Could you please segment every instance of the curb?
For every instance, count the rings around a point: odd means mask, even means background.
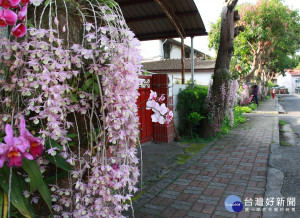
[[[250,113],[249,114],[253,113],[251,114],[263,114],[276,115],[280,112],[276,111],[253,111]]]
[[[283,187],[283,182],[284,174],[279,170],[273,167],[272,168],[272,163],[275,158],[272,154],[272,152],[276,149],[280,147],[279,130],[279,118],[275,116],[274,120],[274,124],[272,141],[273,141],[271,145],[269,157],[269,164],[267,174],[267,179],[266,190],[264,200],[264,202],[266,202],[266,198],[272,198],[283,197],[281,193],[282,185]],[[277,218],[284,217],[284,213],[281,211],[276,211],[278,212],[272,211],[264,211],[262,217],[265,218]]]

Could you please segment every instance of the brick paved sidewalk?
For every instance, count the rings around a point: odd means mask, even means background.
[[[155,189],[157,194],[149,199],[150,192],[133,203],[140,206],[135,207],[135,217],[204,217],[262,217],[261,212],[249,212],[231,213],[226,210],[224,204],[225,198],[230,195],[238,195],[242,200],[249,198],[264,197],[268,164],[268,160],[272,141],[272,133],[274,122],[274,118],[270,117],[258,117],[252,116],[246,124],[239,127],[210,147],[207,153],[195,160],[184,169],[181,174],[169,182],[166,187],[160,190]]]

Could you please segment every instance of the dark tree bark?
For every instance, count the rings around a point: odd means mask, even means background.
[[[235,23],[239,18],[238,12],[234,10],[238,0],[225,0],[225,5],[222,10],[221,21],[220,44],[217,57],[214,71],[213,82],[210,92],[207,99],[207,107],[208,111],[211,115],[212,121],[213,122],[220,125],[224,118],[226,109],[226,101],[224,98],[227,92],[228,84],[230,77],[229,68],[232,55],[234,50],[233,45],[234,38],[237,34],[237,28],[235,31]]]

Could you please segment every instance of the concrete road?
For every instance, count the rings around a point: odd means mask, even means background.
[[[286,115],[281,115],[282,119],[286,121],[291,124],[296,131],[299,137],[300,135],[300,94],[295,94],[293,95],[279,95],[280,98],[279,103],[283,106],[287,113]]]
[[[282,172],[283,176],[283,181],[281,191],[282,196],[286,199],[290,197],[296,197],[296,212],[286,212],[279,217],[289,217],[300,217],[300,142],[299,138],[300,134],[300,94],[295,95],[279,95],[280,98],[278,103],[282,105],[285,110],[286,110],[287,114],[279,115],[279,119],[285,121],[290,124],[290,130],[286,130],[285,128],[281,130],[281,136],[284,134],[292,139],[289,141],[294,141],[293,145],[289,146],[280,146],[273,151],[271,155],[276,158],[272,161],[271,166],[277,169]],[[286,140],[283,136],[279,140]],[[283,133],[284,131],[289,132],[288,134]],[[281,173],[278,173],[279,176]]]

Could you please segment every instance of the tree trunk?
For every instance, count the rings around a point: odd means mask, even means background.
[[[228,82],[230,78],[229,67],[232,55],[233,55],[233,49],[234,31],[235,23],[239,18],[237,11],[234,11],[234,9],[238,1],[239,0],[225,0],[225,5],[222,10],[221,21],[220,44],[215,66],[212,86],[211,86],[209,94],[207,98],[207,109],[211,116],[213,125],[220,125],[224,119],[226,108],[226,102],[225,100],[227,92],[227,88]]]

